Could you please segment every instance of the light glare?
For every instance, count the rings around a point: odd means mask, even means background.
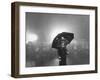
[[[54,41],[53,40],[59,33],[66,32],[66,29],[64,28],[55,28],[57,29],[53,29],[52,33],[50,34],[51,38],[51,41],[50,42]]]
[[[35,34],[27,34],[26,38],[27,36],[26,40],[27,44],[29,42],[33,42],[37,40],[38,38],[39,37]]]

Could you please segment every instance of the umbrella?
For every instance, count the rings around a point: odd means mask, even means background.
[[[73,33],[65,32],[61,32],[63,33],[59,33],[54,39],[52,43],[52,48],[54,48],[58,49],[58,46],[57,48],[59,41],[60,41],[62,37],[68,41],[68,44],[73,40],[74,36],[74,34]]]

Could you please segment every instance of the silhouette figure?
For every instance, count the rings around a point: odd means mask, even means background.
[[[54,39],[52,43],[52,48],[54,48],[58,50],[59,61],[59,65],[66,65],[67,64],[66,59],[66,57],[68,53],[67,46],[73,39],[74,38],[74,34],[73,33],[63,32],[59,34],[58,34]]]

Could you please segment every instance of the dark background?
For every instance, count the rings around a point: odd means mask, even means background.
[[[65,32],[70,32],[74,33],[75,38],[73,40],[67,47],[69,52],[69,56],[68,54],[66,61],[67,59],[67,64],[70,65],[87,64],[89,64],[89,15],[81,15],[63,14],[59,14],[37,13],[28,13],[27,11],[26,16],[26,67],[36,67],[43,66],[58,66],[59,64],[58,56],[57,54],[57,50],[52,48],[51,47],[52,42],[54,38],[58,33]],[[27,36],[30,34],[34,34],[39,38],[35,41],[28,41]]]

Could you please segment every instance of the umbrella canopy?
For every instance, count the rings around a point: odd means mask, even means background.
[[[58,45],[60,41],[61,43],[62,38],[63,40],[66,39],[68,42],[68,44],[73,40],[74,36],[74,34],[73,33],[63,32],[61,33],[59,33],[54,39],[52,43],[52,48],[54,48],[58,49]],[[63,38],[64,38],[64,39],[63,39]]]

